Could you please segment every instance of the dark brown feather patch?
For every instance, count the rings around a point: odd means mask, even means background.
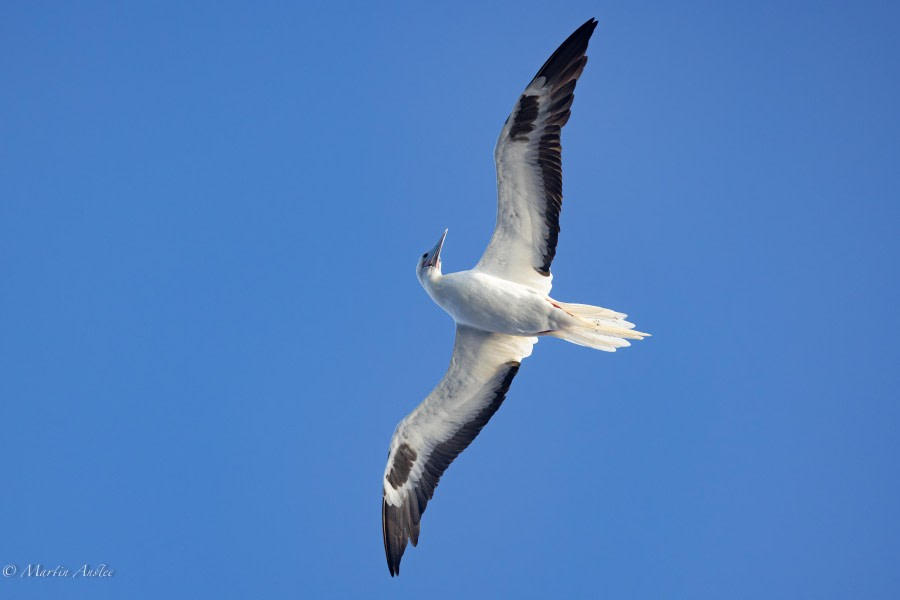
[[[523,95],[518,102],[518,108],[515,115],[513,123],[510,129],[509,136],[512,140],[520,140],[527,141],[527,134],[534,130],[534,122],[538,115],[538,97],[530,95]]]
[[[396,489],[402,486],[407,480],[413,465],[417,457],[416,452],[409,446],[405,443],[402,443],[395,454],[393,465],[387,479],[391,486]]]

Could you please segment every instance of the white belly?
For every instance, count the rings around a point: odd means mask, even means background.
[[[456,322],[486,331],[518,335],[532,335],[558,328],[557,316],[552,313],[559,312],[546,296],[526,286],[474,271],[465,271],[444,275],[436,281],[426,286],[426,290],[436,303],[452,316]]]

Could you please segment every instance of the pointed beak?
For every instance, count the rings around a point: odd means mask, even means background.
[[[445,239],[448,232],[446,228],[441,237],[437,243],[434,247],[429,253],[429,255],[423,266],[429,266],[436,267],[440,259],[440,253]]]

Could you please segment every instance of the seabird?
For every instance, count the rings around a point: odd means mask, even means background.
[[[472,270],[443,275],[441,269],[441,252],[447,233],[446,229],[435,246],[418,259],[416,275],[429,296],[456,321],[456,337],[448,372],[424,401],[398,424],[392,437],[383,482],[382,524],[386,557],[391,576],[399,574],[399,565],[408,541],[418,544],[421,517],[443,473],[453,460],[470,444],[501,405],[523,359],[530,355],[540,336],[550,336],[592,348],[611,352],[649,334],[633,330],[634,325],[624,320],[627,315],[595,306],[565,303],[551,298],[551,264],[556,252],[562,196],[560,131],[569,119],[576,82],[585,67],[588,42],[598,22],[592,18],[576,30],[547,60],[519,98],[502,129],[494,153],[498,186],[498,208],[495,229],[484,255]]]

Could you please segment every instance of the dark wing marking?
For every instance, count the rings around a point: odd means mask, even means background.
[[[475,438],[501,405],[523,358],[529,355],[536,338],[526,338],[489,333],[459,326],[450,366],[443,379],[427,398],[399,424],[392,439],[383,489],[382,517],[385,552],[391,576],[398,574],[401,559],[409,540],[415,546],[418,541],[421,516],[432,497],[442,475],[451,463]]]
[[[498,185],[498,212],[494,234],[476,269],[531,286],[545,293],[551,290],[550,266],[556,253],[562,197],[562,177],[560,131],[570,117],[576,83],[587,61],[586,49],[597,22],[591,19],[574,32],[549,58],[518,100],[502,130],[495,151]]]

